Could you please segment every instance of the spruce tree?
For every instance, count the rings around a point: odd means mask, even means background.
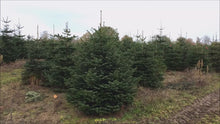
[[[180,63],[182,57],[181,57],[179,49],[178,49],[176,44],[172,43],[174,44],[170,44],[166,51],[165,58],[165,62],[168,70],[178,70],[178,68],[179,64],[177,63]]]
[[[67,35],[66,36],[60,35],[56,35],[55,37],[59,38],[57,39],[43,39],[40,41],[29,41],[28,46],[28,56],[29,60],[26,65],[26,67],[25,65],[26,71],[23,76],[24,82],[28,82],[24,80],[31,76],[29,76],[29,70],[33,70],[32,75],[36,75],[36,77],[39,77],[42,82],[40,84],[44,86],[58,88],[59,90],[62,89],[67,88],[65,84],[65,80],[67,80],[70,76],[70,71],[73,69],[74,65],[74,55],[75,49],[74,45],[75,44],[70,41],[74,38]],[[70,30],[68,30],[68,34],[71,34]],[[38,64],[36,68],[34,68],[36,64]],[[65,28],[63,32],[67,31]],[[38,68],[42,69],[40,71],[37,68]]]
[[[1,29],[2,36],[12,36],[12,35],[14,31],[15,30],[10,29],[9,25],[10,27],[9,23],[10,25],[11,20],[8,19],[8,16],[5,20],[4,17],[2,21],[3,21],[3,25],[4,27],[2,31]]]
[[[20,25],[22,24],[18,23],[16,26],[17,29],[15,31],[15,37],[17,37],[21,39],[22,39],[26,36],[24,34],[23,36],[21,32],[23,32],[21,30],[25,27]]]
[[[156,45],[151,43],[149,44],[144,43],[143,43],[136,44],[140,47],[139,48],[136,52],[134,63],[133,67],[136,68],[135,75],[136,77],[140,77],[140,80],[139,85],[145,87],[157,88],[162,86],[163,75],[166,69],[166,67],[161,56],[155,54],[154,49],[154,45]]]
[[[15,48],[17,52],[17,59],[22,59],[27,58],[27,49],[26,45],[27,45],[24,38],[25,36],[26,35],[22,35],[22,31],[21,30],[25,27],[20,25],[22,24],[18,23],[16,26],[17,29],[15,30],[13,39],[14,41],[15,43],[16,41],[16,48]]]
[[[176,70],[180,71],[185,70],[188,66],[188,60],[187,62],[188,58],[187,60],[188,52],[188,48],[189,48],[186,43],[186,39],[183,37],[179,37],[177,40],[176,46],[177,48],[177,52],[181,58],[179,62],[178,60],[177,63]]]
[[[214,71],[219,72],[220,72],[220,51],[219,53],[220,49],[220,42],[212,42],[211,46],[210,47],[209,54],[211,66],[212,67]]]
[[[56,41],[49,41],[51,42],[49,46],[51,47],[49,48],[48,49],[48,54],[45,60],[45,62],[48,68],[47,70],[43,70],[42,74],[43,73],[45,81],[43,84],[45,86],[60,88],[66,88],[66,86],[64,83],[70,76],[70,71],[73,69],[74,65],[74,58],[73,58],[75,50],[74,44],[67,40],[68,39],[62,39],[64,40]]]
[[[3,61],[7,63],[14,62],[16,60],[17,56],[18,52],[17,54],[16,47],[16,41],[15,43],[12,36],[14,31],[15,30],[10,29],[9,25],[11,21],[8,18],[4,19],[3,17],[3,30],[1,30],[2,36],[2,41],[0,45],[1,46],[0,49],[1,47],[0,51],[4,58],[4,60]]]
[[[136,44],[133,40],[131,36],[130,38],[128,35],[124,35],[126,36],[122,37],[120,44],[120,50],[122,51],[123,55],[124,56],[128,57],[132,62],[133,63],[135,55],[135,53],[138,48],[136,48],[137,45]]]
[[[138,80],[132,76],[134,71],[131,67],[129,63],[130,60],[126,57],[122,56],[122,54],[118,47],[119,42],[118,33],[113,29],[109,27],[101,27],[93,33],[87,42],[82,42],[80,47],[78,49],[77,55],[75,59],[76,60],[75,67],[74,71],[72,72],[72,76],[66,83],[70,88],[67,94],[67,98],[69,102],[73,104],[80,110],[89,115],[104,115],[113,113],[119,111],[123,105],[127,105],[131,103],[135,94],[136,90],[136,84]]]

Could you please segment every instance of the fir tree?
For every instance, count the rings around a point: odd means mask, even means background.
[[[18,23],[16,26],[17,29],[15,31],[15,37],[17,37],[21,39],[22,39],[26,36],[24,35],[22,35],[21,30],[25,27],[20,25],[22,24]]]
[[[2,36],[2,41],[0,45],[1,47],[0,46],[0,51],[4,58],[4,62],[8,63],[10,62],[14,62],[16,60],[17,56],[16,48],[16,44],[17,43],[13,42],[13,38],[12,35],[14,31],[15,30],[10,29],[9,25],[11,21],[8,18],[4,19],[3,17],[3,30],[1,30]]]
[[[177,52],[181,58],[180,60],[175,63],[179,64],[176,66],[176,70],[183,71],[181,70],[185,70],[188,66],[188,62],[186,61],[188,60],[187,58],[188,54],[187,56],[188,52],[188,48],[189,48],[186,43],[186,39],[182,37],[179,37],[177,40],[177,45],[176,43],[177,47],[176,45],[177,49]]]
[[[168,70],[177,70],[177,69],[179,65],[178,63],[183,60],[180,59],[183,57],[181,57],[179,49],[176,47],[176,44],[170,44],[166,51],[165,58],[165,62]]]
[[[71,35],[71,30],[69,29],[68,22],[66,22],[66,26],[63,33],[66,38],[70,37]]]
[[[48,67],[48,69],[43,71],[45,81],[43,85],[46,86],[61,88],[66,88],[66,86],[64,83],[71,75],[70,76],[70,71],[73,70],[74,64],[74,58],[73,58],[75,50],[74,45],[74,44],[68,41],[63,39],[64,40],[56,41],[50,41],[50,48],[48,48],[48,54],[45,60],[45,62]]]
[[[10,27],[9,23],[10,25],[11,20],[8,19],[8,16],[5,20],[4,17],[2,21],[3,21],[3,26],[4,26],[2,31],[1,29],[2,36],[12,36],[12,35],[14,31],[15,30],[10,29],[9,25]]]
[[[145,43],[141,43],[136,45],[139,45],[139,48],[135,55],[135,58],[133,67],[136,68],[135,75],[136,77],[140,77],[140,83],[139,81],[140,86],[155,88],[161,87],[162,85],[163,75],[166,69],[166,67],[161,56],[159,56],[155,55],[153,46],[155,45],[151,43],[151,44],[148,45]]]
[[[25,35],[22,35],[22,34],[21,30],[25,27],[20,25],[22,24],[18,23],[16,26],[17,29],[15,30],[13,39],[14,41],[15,43],[16,41],[16,48],[15,48],[17,52],[18,56],[17,54],[17,59],[22,59],[27,58],[27,50],[26,43],[24,39]]]
[[[66,26],[63,30],[62,34],[61,35],[59,34],[52,36],[58,39],[59,40],[65,40],[70,42],[78,36],[72,35],[71,36],[71,31],[69,27],[68,22],[66,22],[66,25],[64,26]]]
[[[103,115],[113,113],[119,111],[123,105],[130,104],[133,100],[136,90],[137,78],[132,76],[134,71],[129,64],[129,60],[125,57],[121,56],[122,55],[120,51],[117,46],[119,38],[117,32],[112,32],[113,29],[109,27],[101,27],[92,34],[88,42],[82,42],[78,50],[76,58],[76,66],[71,78],[66,82],[70,88],[67,97],[68,101],[74,104],[79,109],[85,113],[89,115]]]
[[[220,51],[219,53],[220,49],[220,43],[218,42],[212,42],[211,46],[210,47],[209,54],[211,66],[212,67],[214,71],[219,72],[220,72]]]

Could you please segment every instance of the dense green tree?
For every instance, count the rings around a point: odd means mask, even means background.
[[[11,21],[8,18],[4,19],[3,17],[3,26],[4,26],[2,30],[1,31],[2,34],[1,39],[2,39],[0,43],[0,51],[3,56],[4,56],[4,60],[3,61],[7,63],[12,62],[14,62],[16,60],[17,56],[16,48],[16,44],[13,39],[13,34],[14,30],[10,29],[9,25]]]
[[[22,82],[23,84],[27,84],[34,83],[31,81],[35,81],[38,80],[39,85],[41,85],[45,80],[42,72],[43,70],[47,70],[48,69],[48,65],[44,62],[39,60],[29,59],[31,60],[28,60],[24,66],[25,69],[22,74]],[[34,78],[34,80],[30,80],[32,79]]]
[[[85,113],[89,115],[103,115],[113,113],[119,111],[123,105],[130,104],[133,100],[136,90],[136,84],[139,80],[133,76],[134,69],[128,64],[130,60],[123,56],[121,56],[121,52],[118,47],[119,42],[118,33],[113,29],[109,27],[101,27],[92,34],[88,42],[82,42],[78,50],[76,58],[76,66],[71,78],[66,82],[70,88],[67,97],[68,101],[72,103],[79,109]]]
[[[70,71],[73,70],[74,64],[74,58],[73,58],[75,50],[74,45],[74,44],[69,41],[65,40],[61,40],[59,41],[51,41],[53,42],[49,45],[52,45],[52,49],[50,49],[48,57],[45,59],[45,63],[47,63],[48,67],[48,69],[44,71],[43,72],[44,77],[46,81],[45,81],[43,85],[46,86],[62,88],[66,88],[65,84],[64,83],[70,76]]]
[[[121,38],[120,46],[120,50],[122,51],[123,56],[129,57],[127,58],[131,60],[132,63],[134,60],[134,58],[136,50],[138,49],[136,44],[133,40],[131,36],[130,38],[128,35],[125,35],[125,36]]]
[[[139,43],[137,44],[139,49],[136,51],[135,56],[134,63],[133,67],[136,68],[135,75],[136,77],[140,77],[141,80],[140,80],[139,84],[142,86],[146,87],[157,88],[162,86],[163,75],[166,69],[166,67],[161,56],[156,55],[154,49],[154,45],[156,44],[152,43],[147,44],[145,43]]]
[[[21,29],[23,28],[20,24],[16,26],[18,28],[15,30],[10,29],[10,25],[9,25],[11,21],[8,18],[4,19],[3,17],[3,30],[1,30],[1,34],[0,48],[0,52],[4,57],[4,62],[8,63],[13,62],[17,59],[22,59],[27,57],[26,44],[24,39],[24,35],[21,34]]]
[[[22,24],[18,23],[16,26],[17,29],[15,30],[14,35],[14,36],[19,38],[22,39],[26,36],[22,34],[22,29],[25,27],[20,25]]]
[[[209,51],[209,55],[211,66],[212,67],[214,71],[219,72],[220,72],[220,42],[212,42],[212,43],[209,49],[211,49]]]
[[[177,40],[176,46],[177,44],[176,48],[177,46],[177,51],[181,57],[180,61],[177,61],[178,65],[177,64],[176,70],[180,70],[178,71],[184,70],[188,67],[187,56],[188,53],[187,53],[189,49],[187,42],[186,44],[186,39],[183,37],[179,37]]]
[[[180,58],[182,58],[179,49],[176,44],[172,43],[172,45],[171,43],[167,49],[166,48],[165,61],[166,65],[168,70],[178,70],[178,66],[181,66],[177,63],[183,60]]]
[[[24,40],[25,35],[22,34],[22,29],[25,27],[20,25],[22,24],[18,23],[16,26],[16,29],[14,33],[13,42],[15,42],[16,46],[14,49],[16,49],[17,53],[16,51],[17,55],[17,59],[22,59],[27,58],[27,49],[25,39]]]

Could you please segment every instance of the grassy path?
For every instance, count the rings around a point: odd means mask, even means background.
[[[220,89],[219,89],[212,93],[211,93],[200,99],[195,100],[193,104],[185,107],[179,112],[174,116],[173,116],[170,118],[159,123],[170,124],[185,124],[194,123],[194,124],[202,122],[203,121],[200,121],[202,118],[208,115],[211,116],[220,116],[219,108],[220,102],[219,91]],[[217,120],[209,123],[214,123],[218,121],[220,122],[220,120]]]

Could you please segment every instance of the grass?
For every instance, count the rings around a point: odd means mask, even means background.
[[[16,69],[10,72],[1,72],[0,75],[0,82],[1,84],[5,84],[13,82],[20,82],[21,80],[21,74],[23,70],[24,69]]]
[[[201,87],[189,90],[182,90],[166,89],[153,90],[146,88],[139,88],[139,92],[133,104],[130,108],[124,115],[122,118],[125,122],[129,122],[131,120],[137,120],[148,123],[156,121],[160,119],[165,119],[171,116],[181,109],[185,106],[192,104],[196,99],[201,98],[206,95],[220,88],[219,81],[220,83],[220,76],[217,74],[212,74],[213,78],[209,84],[203,87]]]
[[[128,112],[126,112],[123,118],[123,120],[138,120],[143,118],[147,118],[148,120],[146,121],[151,121],[158,120],[164,118],[168,118],[171,114],[176,112],[182,108],[183,107],[190,104],[191,103],[197,98],[187,93],[180,92],[175,90],[164,90],[164,91],[156,93],[155,92],[156,96],[145,96],[148,97],[154,97],[159,96],[151,101],[145,100],[145,98],[140,98],[135,100],[134,104]],[[165,97],[164,93],[168,94]]]
[[[159,120],[168,118],[173,115],[184,107],[193,103],[195,99],[201,98],[206,95],[220,88],[219,81],[220,83],[220,78],[219,74],[210,74],[211,78],[207,85],[198,88],[194,88],[189,90],[183,90],[171,89],[166,87],[159,89],[152,89],[140,87],[132,105],[129,106],[125,109],[113,115],[106,116],[102,117],[91,117],[87,116],[80,112],[70,104],[66,101],[64,93],[57,93],[50,89],[45,87],[25,85],[21,85],[21,77],[22,69],[15,69],[8,72],[1,72],[1,96],[0,107],[3,106],[3,112],[0,108],[1,114],[1,120],[8,120],[11,115],[15,122],[22,123],[42,123],[46,124],[55,123],[71,124],[74,123],[85,124],[89,124],[128,123],[153,123]],[[168,72],[166,76],[164,82],[165,86],[170,83],[180,82],[184,76],[184,72]],[[29,91],[35,91],[40,93],[46,97],[41,101],[30,103],[25,103],[25,94]],[[219,116],[210,116],[208,115],[202,118],[200,123],[215,123],[219,120]],[[52,98],[55,93],[58,97],[56,99]]]
[[[213,116],[207,115],[206,115],[202,118],[201,118],[200,122],[196,123],[199,124],[219,124],[220,120],[220,116],[216,115],[211,115]]]

